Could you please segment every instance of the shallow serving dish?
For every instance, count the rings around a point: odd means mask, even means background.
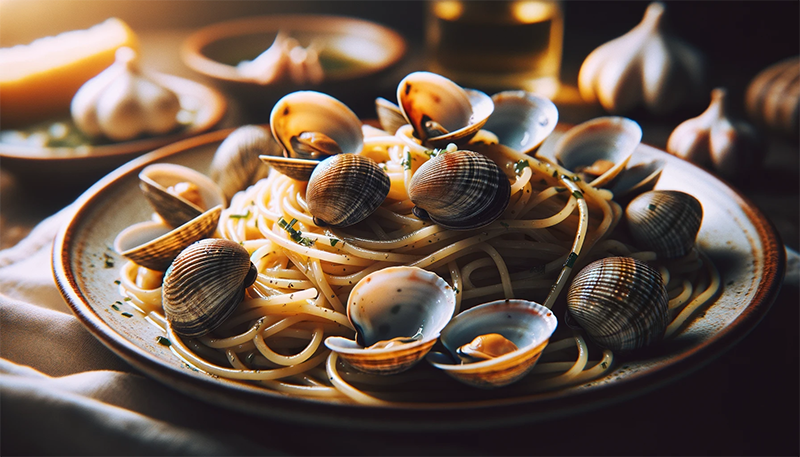
[[[225,97],[215,89],[191,80],[161,73],[152,73],[148,75],[178,94],[182,109],[195,113],[193,119],[167,135],[143,137],[128,141],[85,146],[80,148],[56,147],[38,147],[13,144],[0,141],[0,162],[3,168],[25,179],[30,177],[40,183],[48,179],[54,179],[60,184],[66,185],[82,182],[89,184],[119,166],[142,154],[166,145],[210,130],[220,122],[226,113],[227,105]]]
[[[301,398],[269,391],[246,383],[216,378],[192,369],[157,342],[160,330],[131,308],[131,318],[110,308],[120,297],[116,284],[122,259],[110,247],[117,233],[132,223],[147,219],[152,211],[139,192],[137,174],[146,165],[155,162],[177,163],[206,172],[216,148],[231,130],[215,132],[179,142],[132,161],[99,181],[78,200],[76,212],[55,238],[53,266],[59,289],[80,321],[108,347],[143,372],[194,397],[226,407],[286,421],[388,429],[425,430],[495,426],[558,417],[630,398],[678,379],[714,359],[742,339],[765,315],[778,293],[785,270],[785,250],[770,222],[746,199],[709,174],[660,150],[644,145],[638,146],[641,156],[667,161],[657,188],[683,190],[696,196],[704,206],[705,216],[697,243],[719,268],[724,288],[719,298],[671,340],[643,356],[620,363],[608,376],[584,385],[543,393],[534,393],[524,379],[514,385],[492,391],[480,391],[455,383],[423,387],[425,393],[446,392],[438,401],[412,395],[408,403],[390,407],[371,407],[331,401]]]
[[[349,106],[354,98],[374,100],[374,96],[367,95],[365,88],[379,87],[381,78],[400,62],[406,51],[406,42],[402,36],[387,27],[356,18],[324,15],[271,15],[226,21],[199,29],[185,40],[181,50],[182,59],[187,66],[208,78],[211,82],[240,102],[245,109],[254,113],[268,114],[275,102],[289,92],[306,89],[317,90],[347,101]],[[320,59],[325,75],[321,84],[296,85],[288,82],[263,84],[249,80],[237,72],[236,65],[243,60],[252,60],[271,46],[279,30],[299,41],[302,46],[308,46],[312,40],[321,46]]]

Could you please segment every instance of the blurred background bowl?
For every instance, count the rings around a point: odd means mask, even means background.
[[[373,102],[376,97],[386,93],[387,88],[395,89],[397,82],[391,73],[405,56],[407,47],[405,39],[393,30],[373,22],[349,17],[324,15],[270,15],[221,22],[200,29],[186,38],[181,49],[181,57],[188,67],[204,76],[236,102],[252,121],[267,122],[269,114],[276,101],[286,94],[298,90],[316,90],[334,96],[355,110]],[[271,46],[279,30],[299,41],[305,48],[313,41],[321,45],[320,60],[325,76],[320,84],[294,84],[290,82],[263,84],[249,80],[237,72],[236,65],[243,60],[253,60]]]

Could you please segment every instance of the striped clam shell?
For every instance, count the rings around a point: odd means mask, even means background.
[[[226,198],[219,186],[207,176],[193,169],[181,165],[164,163],[157,163],[145,167],[139,174],[139,186],[147,200],[163,220],[172,227],[177,227],[197,217],[208,209],[218,205],[226,206]],[[169,188],[180,183],[188,183],[196,186],[202,203],[198,205],[183,197],[167,191]]]
[[[141,266],[158,271],[166,270],[175,257],[186,247],[199,240],[211,236],[216,230],[223,206],[219,205],[203,213],[186,223],[174,229],[160,222],[148,221],[132,225],[118,234],[114,242],[114,248],[122,256]]]
[[[510,183],[503,171],[490,159],[483,155],[472,151],[461,150],[440,154],[420,166],[410,181],[408,189],[409,197],[418,209],[424,210],[433,221],[444,227],[455,230],[466,230],[485,226],[497,219],[504,211],[510,201]]]
[[[282,148],[273,138],[270,129],[255,125],[245,125],[231,132],[217,149],[212,160],[209,171],[210,178],[216,182],[222,190],[226,197],[230,200],[235,193],[245,189],[268,175],[270,168],[259,160],[259,155],[282,155]]]
[[[642,194],[633,199],[627,206],[625,213],[629,229],[637,247],[656,252],[659,258],[668,259],[681,257],[687,254],[693,247],[702,221],[703,211],[701,203],[693,196],[684,192],[668,190],[654,190]]]
[[[602,346],[615,351],[628,351],[641,348],[661,339],[668,323],[668,296],[659,272],[645,263],[635,259],[626,257],[610,257],[593,262],[581,270],[574,279],[567,294],[567,304],[569,312],[594,341]]]
[[[165,275],[162,290],[162,301],[165,314],[173,330],[181,336],[192,337],[202,336],[214,330],[232,313],[244,297],[245,289],[253,283],[257,276],[256,267],[250,262],[249,255],[245,248],[233,241],[221,239],[204,239],[190,245],[177,256],[168,269]]]
[[[353,154],[339,154],[330,157],[319,163],[310,177],[306,192],[306,200],[309,211],[314,217],[315,223],[322,226],[326,225],[344,227],[358,223],[368,217],[383,203],[390,189],[390,179],[374,160],[364,156]]]
[[[454,289],[436,274],[417,267],[398,266],[382,269],[365,276],[353,288],[348,298],[347,307],[348,318],[356,330],[356,340],[339,337],[327,337],[325,345],[358,370],[369,373],[385,375],[402,372],[419,362],[430,351],[443,329],[455,313],[456,295]],[[391,341],[401,339],[403,343],[387,347],[374,347],[375,343]]]

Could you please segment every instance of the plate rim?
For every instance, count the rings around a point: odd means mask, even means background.
[[[268,391],[257,392],[236,386],[240,383],[212,384],[201,377],[191,376],[161,362],[154,356],[130,342],[102,321],[82,295],[69,264],[68,246],[77,233],[75,227],[81,216],[100,196],[103,191],[123,177],[152,162],[164,159],[179,153],[224,139],[234,128],[207,133],[168,145],[131,161],[105,176],[82,194],[76,201],[74,210],[55,237],[52,255],[52,268],[60,292],[74,314],[89,331],[113,352],[147,375],[167,385],[201,400],[229,409],[282,421],[312,423],[342,428],[359,427],[381,430],[451,430],[524,423],[562,417],[620,402],[644,394],[688,375],[716,359],[746,336],[765,316],[779,293],[785,272],[786,254],[780,237],[772,222],[749,199],[721,180],[688,162],[681,164],[696,169],[710,179],[718,181],[721,188],[743,211],[755,230],[764,252],[764,271],[751,303],[731,322],[708,341],[680,352],[668,362],[616,382],[598,385],[584,391],[564,390],[539,393],[518,397],[471,402],[407,404],[377,407],[322,401]],[[427,413],[422,421],[418,414],[422,409]],[[666,153],[652,146],[644,145],[662,154]],[[477,414],[462,414],[467,410],[481,412]],[[526,411],[523,405],[536,405]],[[370,410],[369,418],[363,413]]]

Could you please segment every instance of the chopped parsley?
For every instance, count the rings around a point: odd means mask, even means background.
[[[330,245],[333,247],[338,243],[342,240],[340,240],[335,238],[331,238],[333,239],[330,239]]]
[[[231,214],[229,217],[233,219],[237,219],[246,218],[250,216],[250,210],[248,209],[245,214]]]
[[[281,216],[278,221],[278,225],[283,229],[289,233],[291,239],[297,243],[307,247],[314,244],[314,240],[302,236],[302,232],[293,228],[293,224],[297,223],[297,219],[293,218],[288,224]]]
[[[573,190],[572,195],[577,199],[582,199],[584,198],[582,192],[578,190],[574,191]]]
[[[578,256],[575,252],[571,252],[568,257],[564,265],[566,267],[573,268]]]
[[[114,266],[114,258],[110,255],[108,253],[104,253],[104,267],[107,268],[113,268]]]
[[[134,316],[130,313],[128,312],[125,312],[121,313],[121,315],[127,318],[133,317]]]
[[[521,159],[519,161],[515,163],[514,168],[517,175],[521,174],[525,168],[530,168],[530,165],[528,161],[529,160]]]
[[[648,207],[649,210],[654,211],[656,209],[656,205],[652,204],[649,204]]]
[[[171,341],[168,339],[162,336],[158,336],[156,339],[157,343],[167,347],[171,346]]]
[[[403,167],[403,169],[407,171],[412,169],[411,163],[412,161],[411,153],[409,149],[404,150],[404,157],[401,163]]]

